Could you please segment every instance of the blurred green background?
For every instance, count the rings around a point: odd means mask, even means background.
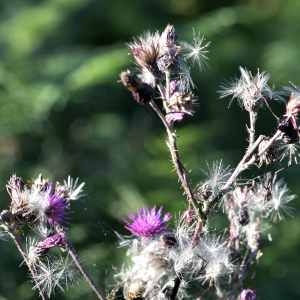
[[[234,105],[228,111],[226,102],[218,99],[216,92],[221,82],[236,75],[239,64],[254,70],[258,67],[270,72],[275,86],[287,85],[289,80],[300,85],[300,65],[298,61],[300,50],[300,0],[214,0],[150,0],[0,0],[0,176],[1,196],[0,205],[3,209],[9,203],[4,184],[13,172],[30,179],[41,172],[56,180],[71,174],[86,181],[86,197],[73,204],[70,228],[71,237],[84,262],[100,286],[112,287],[114,268],[119,268],[124,257],[124,249],[117,248],[117,239],[114,231],[125,233],[121,222],[127,213],[147,204],[165,205],[167,209],[175,212],[184,205],[165,145],[163,128],[151,111],[134,103],[129,94],[118,82],[118,72],[132,64],[125,45],[130,39],[146,30],[162,29],[169,22],[175,25],[180,39],[191,39],[192,28],[199,30],[211,41],[209,64],[205,71],[194,74],[199,104],[195,117],[178,127],[179,141],[188,169],[193,169],[192,176],[195,184],[203,177],[201,170],[209,162],[223,158],[226,164],[235,165],[245,147],[245,122],[247,115]],[[300,299],[300,207],[298,198],[293,204],[296,209],[293,217],[274,227],[272,245],[267,243],[261,263],[248,285],[257,289],[260,300]],[[19,268],[20,259],[10,242],[0,242],[0,299],[35,299],[25,268]],[[54,299],[94,299],[92,294],[81,280],[62,295],[58,290]],[[298,184],[299,168],[293,167],[285,173],[292,192],[300,195],[300,188]],[[258,122],[259,131],[270,133],[276,124],[267,112],[262,112]]]

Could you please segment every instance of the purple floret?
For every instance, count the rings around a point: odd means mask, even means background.
[[[250,289],[245,289],[241,292],[240,296],[240,300],[255,300],[257,299],[255,291],[254,291]]]
[[[165,231],[167,226],[167,222],[171,219],[171,213],[164,213],[162,208],[158,209],[155,207],[151,209],[146,208],[142,208],[135,214],[129,216],[129,220],[126,224],[125,228],[129,230],[133,235],[140,237],[151,237],[157,234],[161,233]]]
[[[46,212],[47,219],[49,223],[49,224],[54,225],[58,224],[62,226],[65,222],[66,211],[68,207],[68,204],[66,200],[62,196],[52,192],[48,194],[47,200],[48,202],[48,206]]]

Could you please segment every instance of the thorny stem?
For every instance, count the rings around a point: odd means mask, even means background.
[[[85,280],[90,287],[93,291],[98,299],[102,300],[106,299],[105,298],[96,286],[92,279],[85,269],[82,265],[78,256],[71,244],[68,241],[67,246],[67,248],[68,252],[74,263],[77,268],[82,275]]]
[[[150,101],[150,106],[155,112],[161,120],[165,127],[167,134],[167,145],[171,154],[171,158],[173,163],[178,177],[182,188],[187,198],[188,202],[193,208],[200,222],[203,216],[200,213],[196,203],[194,197],[191,186],[189,180],[187,172],[181,160],[178,149],[176,140],[176,136],[175,132],[171,129],[169,125],[166,121],[158,106],[156,105],[154,101]]]
[[[24,250],[23,250],[21,242],[18,236],[14,233],[12,229],[7,226],[6,225],[6,230],[8,234],[11,238],[15,245],[18,251],[22,257],[28,269],[35,284],[35,288],[37,288],[39,295],[41,298],[41,299],[45,300],[47,299],[43,292],[38,284],[35,279],[35,271],[34,269],[29,262],[27,258],[27,256]]]

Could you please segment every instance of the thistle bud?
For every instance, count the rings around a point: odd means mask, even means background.
[[[176,63],[176,58],[180,50],[180,47],[176,45],[176,35],[174,26],[170,25],[167,25],[165,29],[162,33],[160,39],[160,54],[158,59],[157,62],[158,69],[162,72],[164,72]]]
[[[36,247],[39,254],[43,254],[49,251],[51,248],[56,247],[64,247],[66,244],[65,236],[63,232],[58,233],[54,234],[39,242]]]
[[[141,81],[137,76],[133,74],[128,70],[123,72],[120,75],[120,80],[123,85],[131,92],[134,99],[134,100],[140,104],[144,104],[149,102],[153,97],[154,96],[154,92],[153,88],[149,85]]]

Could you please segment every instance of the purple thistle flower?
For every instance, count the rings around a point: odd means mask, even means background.
[[[160,233],[166,230],[166,224],[171,218],[171,213],[163,213],[163,209],[162,207],[158,209],[155,207],[151,209],[146,208],[142,208],[135,214],[129,215],[129,220],[126,224],[125,228],[129,230],[133,235],[140,237],[150,237]]]
[[[68,203],[64,197],[63,196],[51,191],[52,187],[50,185],[49,190],[49,192],[46,198],[47,203],[47,207],[45,213],[45,214],[50,225],[56,225],[58,224],[63,225],[65,221],[66,211],[68,207]]]
[[[65,236],[63,232],[59,232],[61,233],[56,233],[52,235],[49,236],[43,240],[38,243],[36,247],[37,248],[37,252],[41,254],[45,253],[50,249],[57,246],[60,247],[64,247],[66,244]]]
[[[240,300],[256,300],[257,298],[256,299],[256,295],[255,291],[254,291],[250,289],[245,289],[241,292],[240,296]]]

